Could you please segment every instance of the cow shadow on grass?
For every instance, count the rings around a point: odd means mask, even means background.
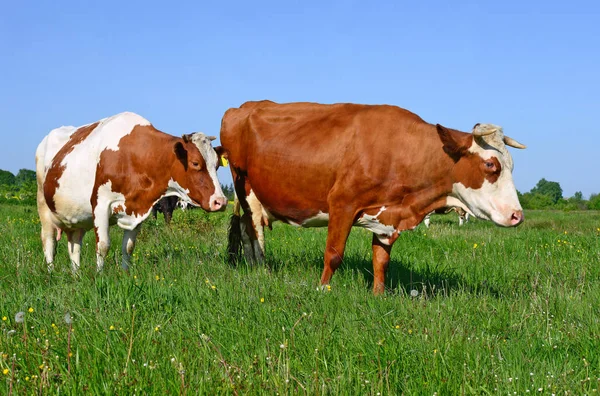
[[[497,298],[501,294],[498,289],[484,281],[474,284],[455,272],[453,268],[441,265],[426,264],[419,267],[416,263],[400,261],[391,259],[385,275],[385,283],[386,291],[395,294],[406,294],[410,295],[416,291],[419,295],[424,297],[447,296],[459,291],[475,294],[486,294]],[[355,255],[346,258],[338,271],[356,271],[362,275],[370,289],[373,285],[373,270],[371,260]]]
[[[414,262],[407,262],[392,259],[386,272],[385,284],[387,293],[403,295],[410,295],[416,290],[419,296],[427,298],[438,296],[448,296],[460,291],[478,295],[489,295],[497,298],[501,296],[500,291],[486,281],[475,283],[456,273],[453,268],[447,266],[430,264],[420,265]],[[332,279],[333,283],[339,282],[338,278],[349,272],[355,272],[362,276],[368,288],[372,290],[373,282],[373,271],[371,257],[347,253],[342,264]],[[289,266],[286,261],[273,256],[267,255],[263,263],[245,263],[250,267],[257,265],[265,265],[271,272],[278,272]],[[323,267],[322,257],[311,257],[307,260],[300,255],[291,259],[305,262],[314,267],[315,271],[320,273]],[[319,279],[315,278],[315,282]]]

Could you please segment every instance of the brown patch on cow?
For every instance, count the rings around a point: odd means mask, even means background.
[[[150,213],[152,207],[164,194],[168,187],[169,180],[173,179],[184,189],[190,190],[189,196],[204,207],[208,208],[208,200],[214,192],[214,187],[206,168],[204,160],[197,147],[190,141],[186,142],[182,139],[162,132],[150,125],[136,125],[131,132],[119,141],[118,150],[106,150],[101,153],[96,174],[96,178],[91,201],[93,209],[97,204],[97,192],[99,187],[110,181],[112,191],[123,194],[125,198],[125,207],[122,211],[131,216],[142,216]]]
[[[117,214],[123,212],[125,210],[122,205],[119,205],[113,208],[113,214]]]
[[[485,177],[491,184],[495,183],[498,179],[501,173],[502,167],[499,161],[496,157],[492,157],[489,159],[484,161],[484,167]]]
[[[61,165],[61,164],[66,156],[73,151],[76,146],[84,141],[89,135],[99,124],[98,122],[82,127],[75,131],[70,137],[68,141],[57,153],[53,159],[46,175],[44,186],[44,195],[48,206],[52,213],[56,211],[54,196],[59,185],[60,179],[65,169],[65,165]]]
[[[502,169],[499,160],[495,157],[485,160],[478,154],[470,153],[460,158],[456,165],[454,172],[456,181],[462,183],[466,188],[479,189],[483,184],[484,180],[489,180],[487,181],[493,184],[498,180]]]

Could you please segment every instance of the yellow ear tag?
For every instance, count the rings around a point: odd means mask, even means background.
[[[221,156],[220,159],[221,166],[226,167],[228,166],[228,161],[225,157]]]

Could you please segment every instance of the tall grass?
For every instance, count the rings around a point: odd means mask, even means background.
[[[227,213],[209,215],[199,211],[176,212],[170,228],[161,219],[148,221],[140,234],[130,274],[120,270],[120,229],[111,229],[111,255],[103,273],[95,273],[94,234],[85,235],[80,275],[71,274],[65,240],[59,243],[54,273],[47,273],[42,252],[35,206],[0,206],[0,379],[0,393],[27,394],[83,394],[376,394],[524,394],[593,393],[600,387],[600,212],[526,212],[527,222],[515,229],[502,229],[477,220],[459,228],[455,216],[433,217],[431,226],[402,234],[394,248],[383,298],[371,294],[370,233],[359,228],[352,231],[343,265],[335,274],[329,291],[317,292],[327,229],[298,229],[278,224],[268,233],[266,264],[229,266],[226,262]],[[24,322],[15,322],[17,312],[24,312]],[[64,323],[67,312],[73,324]]]

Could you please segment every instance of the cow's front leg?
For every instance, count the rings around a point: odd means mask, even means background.
[[[328,226],[328,233],[324,258],[324,267],[321,279],[321,286],[322,288],[328,285],[333,274],[341,264],[343,259],[346,242],[352,226],[353,224],[353,216],[347,213],[338,213],[340,214],[331,213]]]
[[[125,230],[122,243],[122,268],[127,271],[131,262],[131,257],[133,253],[135,246],[136,239],[141,227],[141,224],[131,230]]]

